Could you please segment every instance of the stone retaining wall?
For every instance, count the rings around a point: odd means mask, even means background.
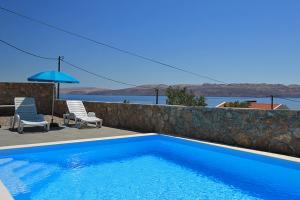
[[[204,140],[255,149],[297,156],[300,157],[300,111],[284,110],[261,110],[239,109],[207,108],[178,106],[127,104],[121,103],[84,102],[87,110],[95,112],[97,116],[104,120],[104,125],[112,127],[129,129],[146,132],[156,132]],[[0,105],[7,104],[13,104],[14,97],[19,96],[35,97],[39,113],[47,114],[51,114],[52,94],[53,84],[47,83],[43,84],[39,83],[0,83]],[[55,109],[56,115],[60,116],[67,111],[66,102],[61,100],[56,100],[55,105]],[[7,114],[0,108],[0,115],[5,115]],[[13,110],[9,110],[9,115],[13,115]]]
[[[282,110],[261,110],[239,109],[207,108],[178,106],[154,105],[127,104],[119,103],[84,102],[87,110],[95,112],[97,116],[104,120],[104,125],[112,127],[121,128],[147,132],[156,132],[210,141],[225,144],[279,153],[296,156],[300,157],[300,111]],[[64,101],[58,100],[56,103],[56,114],[61,116],[67,109]]]
[[[0,82],[0,105],[14,105],[14,98],[17,97],[34,97],[36,102],[38,112],[42,114],[47,114],[51,113],[52,97],[54,84],[48,83],[20,83],[4,82]],[[0,108],[0,116],[7,115],[13,115],[14,113],[14,108]]]

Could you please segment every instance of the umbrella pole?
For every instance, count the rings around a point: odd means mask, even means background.
[[[53,124],[54,118],[53,120],[54,112],[54,108],[55,94],[55,83],[53,86],[53,94],[52,107],[52,113],[51,124]]]

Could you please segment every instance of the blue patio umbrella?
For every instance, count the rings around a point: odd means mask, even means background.
[[[44,71],[46,72],[41,72],[34,75],[28,78],[28,81],[47,82],[60,83],[79,83],[79,81],[73,77],[65,73],[56,71]],[[51,123],[53,124],[54,107],[55,93],[55,87],[53,87],[53,92],[52,111],[52,116]]]
[[[61,83],[79,83],[79,81],[71,76],[65,73],[56,71],[47,71],[45,72],[41,72],[32,76],[28,78],[28,81],[48,82]]]

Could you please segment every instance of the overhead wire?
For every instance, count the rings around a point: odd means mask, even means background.
[[[105,47],[133,56],[144,60],[164,66],[170,68],[186,73],[202,78],[216,82],[224,84],[229,84],[225,82],[206,75],[204,75],[191,71],[181,68],[177,66],[166,63],[137,53],[127,50],[111,45],[107,43],[101,42],[86,36],[68,30],[45,22],[44,21],[33,18],[20,13],[0,6],[0,9],[9,13],[23,18],[28,20],[48,27],[56,30],[73,36],[79,38],[86,40]]]
[[[274,98],[277,98],[289,101],[294,102],[300,103],[300,100],[297,100],[288,98],[275,96]]]
[[[13,45],[12,44],[0,39],[0,43],[1,41],[2,43],[15,49],[29,55],[42,59],[51,60],[57,60],[57,58],[47,57],[41,56],[30,52],[22,49]]]
[[[85,72],[102,79],[108,80],[113,82],[129,86],[137,87],[139,86],[134,84],[123,82],[124,81],[119,81],[105,76],[95,73],[85,69],[85,68],[82,67],[74,64],[64,59],[62,60],[61,61],[72,67]]]
[[[134,84],[129,83],[110,78],[106,76],[101,75],[97,73],[87,70],[83,67],[78,65],[76,65],[64,59],[61,61],[72,67],[90,74],[96,77],[103,79],[120,84],[128,86],[143,88],[150,89],[157,89],[161,84],[153,88],[151,87],[141,86]],[[12,44],[1,39],[0,38],[0,42],[17,50],[28,55],[30,55],[41,59],[50,60],[57,60],[57,58],[51,57],[47,57],[36,54],[20,48]],[[300,103],[300,100],[298,100],[282,97],[278,96],[274,96],[274,98],[276,98],[294,102]],[[241,98],[249,98],[247,97],[238,97]],[[210,98],[212,98],[211,96]]]
[[[77,69],[85,72],[99,78],[113,82],[124,85],[129,86],[142,88],[149,89],[157,89],[160,85],[164,85],[162,84],[157,85],[159,86],[153,87],[141,86],[134,84],[121,81],[114,79],[108,77],[85,69],[84,67],[77,65],[74,64],[69,61],[62,59],[61,61],[70,66]],[[49,60],[57,60],[57,58],[51,57],[47,57],[36,54],[20,48],[12,44],[1,39],[0,38],[0,42],[19,51],[28,55],[42,59]],[[274,98],[276,98],[294,102],[300,103],[300,100],[298,100],[282,97],[278,96],[274,96]],[[250,98],[248,97],[238,97],[241,98]],[[214,97],[210,97],[208,98],[212,98]]]
[[[144,86],[140,86],[133,84],[122,81],[117,80],[92,72],[70,62],[65,60],[66,59],[62,59],[61,61],[67,64],[72,67],[90,74],[102,79],[103,79],[117,83],[129,86],[138,87],[142,87]],[[57,60],[57,58],[49,57],[42,56],[28,51],[20,48],[16,46],[1,39],[0,38],[0,42],[17,50],[28,55],[36,57],[41,59],[50,60]]]

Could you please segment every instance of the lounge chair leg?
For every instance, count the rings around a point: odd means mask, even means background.
[[[64,125],[67,125],[66,121],[67,119],[66,118],[66,114],[63,114],[63,121]]]
[[[50,124],[49,123],[45,125],[44,124],[44,129],[47,133],[50,129]]]
[[[79,123],[76,117],[75,120],[75,127],[78,128],[78,123]]]
[[[81,123],[79,122],[76,123],[76,128],[80,129],[81,127]]]
[[[15,117],[11,117],[10,121],[11,119],[10,124],[10,128],[13,129],[14,129],[15,123]]]
[[[102,126],[102,121],[98,121],[100,122],[96,122],[96,126],[97,128],[101,128]]]
[[[18,133],[22,134],[23,132],[23,125],[20,123],[19,122],[18,129]]]
[[[64,113],[63,118],[64,125],[68,126],[70,122],[70,115],[69,114],[65,114]]]

